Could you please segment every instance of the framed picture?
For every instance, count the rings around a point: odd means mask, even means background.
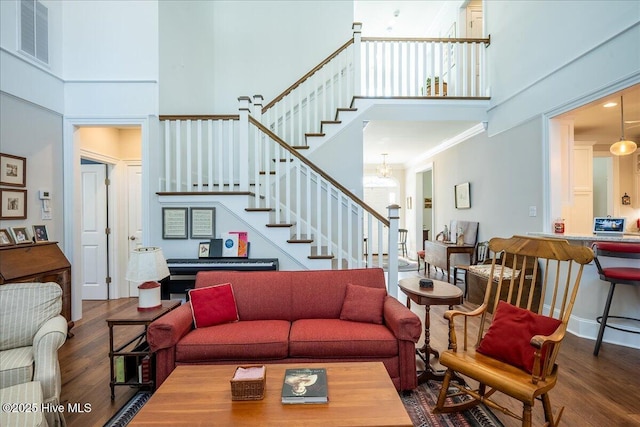
[[[455,207],[458,209],[467,209],[471,207],[470,198],[470,182],[459,184],[454,187],[455,197]]]
[[[188,239],[188,208],[182,208],[166,207],[162,209],[162,239]]]
[[[10,229],[14,240],[16,244],[20,244],[31,243],[31,237],[30,237],[28,232],[27,227],[22,226],[20,227],[11,227]]]
[[[44,242],[48,242],[49,240],[48,233],[45,225],[33,225],[33,233],[34,239],[36,243]]]
[[[190,210],[191,234],[191,238],[215,238],[215,208],[205,208],[200,207],[194,208],[193,206]]]
[[[9,246],[14,244],[13,238],[8,229],[0,229],[0,246]]]
[[[209,258],[210,242],[200,242],[199,245],[198,254],[198,258]]]
[[[0,189],[0,219],[8,220],[15,219],[27,219],[27,190]]]
[[[0,185],[20,187],[26,187],[26,158],[0,153]]]

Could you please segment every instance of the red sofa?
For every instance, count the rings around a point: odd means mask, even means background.
[[[202,364],[307,363],[315,362],[382,361],[397,390],[409,390],[417,387],[415,346],[421,334],[422,326],[417,316],[393,297],[384,295],[382,324],[359,322],[339,319],[348,284],[385,289],[385,279],[382,269],[347,270],[242,272],[218,271],[199,272],[196,278],[195,288],[231,282],[240,321],[195,329],[190,303],[186,303],[153,322],[148,328],[147,339],[156,356],[156,386],[160,385],[177,365]]]

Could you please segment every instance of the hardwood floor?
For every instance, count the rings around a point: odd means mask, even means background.
[[[559,358],[560,370],[559,383],[550,394],[554,411],[565,405],[561,425],[585,427],[618,426],[640,426],[640,408],[637,401],[640,396],[640,376],[638,370],[640,363],[640,350],[617,346],[605,343],[598,358],[592,355],[594,341],[570,335],[565,339]],[[137,305],[137,298],[106,301],[84,301],[83,306],[83,317],[73,329],[75,336],[67,340],[59,352],[62,371],[62,386],[61,401],[65,404],[70,403],[91,404],[91,411],[82,413],[64,413],[69,427],[102,426],[137,390],[126,386],[116,387],[115,400],[111,402],[109,383],[108,337],[106,318],[128,306]],[[436,350],[447,346],[447,326],[442,316],[445,306],[433,306],[431,310],[431,343]],[[140,331],[135,327],[127,327],[116,330],[117,342],[124,342]],[[534,425],[544,424],[541,404],[534,406]],[[519,426],[520,422],[500,413],[496,413],[506,427]],[[424,308],[413,303],[412,309],[424,320]],[[520,405],[514,404],[510,409],[520,413]],[[400,273],[400,278],[418,274],[413,273]],[[510,401],[505,397],[503,402]]]

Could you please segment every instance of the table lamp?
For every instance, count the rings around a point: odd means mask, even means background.
[[[164,278],[170,274],[167,264],[160,247],[140,247],[133,250],[130,255],[126,276],[127,280],[135,282],[143,282],[138,286],[139,294],[138,311],[143,311],[156,309],[161,306],[161,289],[158,281]]]

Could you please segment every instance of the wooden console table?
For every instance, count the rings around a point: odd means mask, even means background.
[[[471,264],[472,259],[475,249],[475,245],[457,245],[451,242],[431,241],[424,241],[426,271],[429,271],[430,265],[433,265],[447,271],[446,272],[448,281],[450,281],[450,260],[452,254],[469,254],[469,264]]]
[[[62,289],[62,315],[68,322],[68,337],[72,337],[71,329],[75,326],[71,316],[71,265],[55,241],[35,244],[22,244],[0,248],[0,285],[9,283],[46,282],[56,282]]]

